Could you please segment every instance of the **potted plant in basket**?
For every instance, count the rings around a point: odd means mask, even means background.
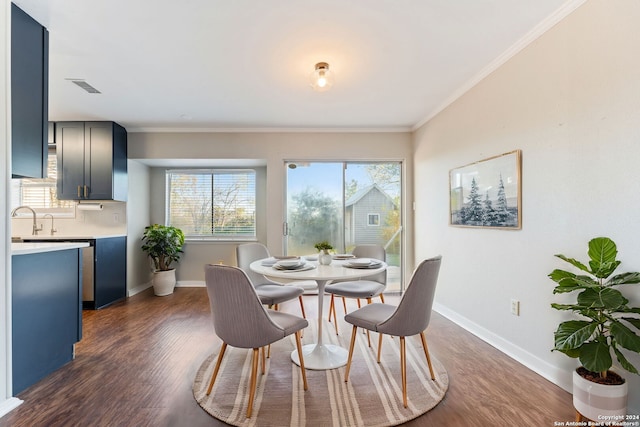
[[[172,262],[178,262],[183,251],[182,248],[184,244],[184,234],[180,229],[172,226],[167,226],[155,224],[145,227],[142,239],[142,250],[153,260],[154,270],[153,284],[155,296],[163,296],[172,294],[176,283],[175,268],[171,268]]]
[[[571,311],[581,316],[581,320],[571,320],[560,323],[555,333],[555,345],[554,349],[579,360],[582,365],[573,374],[573,402],[580,420],[582,415],[596,422],[601,415],[613,416],[626,414],[626,407],[628,387],[624,379],[611,369],[614,355],[621,367],[632,373],[638,374],[638,370],[628,361],[623,352],[640,353],[640,318],[635,315],[640,314],[640,308],[628,306],[629,301],[616,286],[640,283],[640,272],[630,272],[613,274],[622,261],[617,260],[617,248],[615,243],[607,237],[599,237],[591,240],[588,245],[589,266],[560,254],[554,255],[587,274],[579,274],[557,269],[548,275],[556,284],[553,294],[579,291],[575,304],[550,304],[554,309]],[[609,397],[605,400],[598,397]]]
[[[323,241],[315,244],[314,248],[320,252],[318,258],[319,264],[324,265],[329,265],[332,260],[332,256],[328,251],[333,250],[333,246],[327,241]]]

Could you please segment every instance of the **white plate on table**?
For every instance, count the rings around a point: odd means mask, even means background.
[[[285,259],[281,259],[277,261],[274,265],[279,267],[288,268],[293,267],[297,267],[305,264],[305,260],[301,260],[301,259],[296,257],[296,258]]]
[[[348,261],[349,264],[355,267],[360,266],[360,267],[369,266],[372,262],[372,260],[368,258],[356,258]]]
[[[344,266],[349,268],[372,269],[380,267],[382,264],[382,262],[374,259],[358,258],[359,259],[350,260],[345,262]]]
[[[290,273],[309,270],[316,268],[313,264],[307,263],[303,263],[299,265],[292,267],[279,267],[277,264],[273,266],[273,268],[279,271],[284,272],[292,272]]]

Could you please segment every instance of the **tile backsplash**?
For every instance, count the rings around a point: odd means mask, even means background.
[[[127,227],[126,212],[126,203],[122,202],[101,202],[103,206],[103,210],[82,210],[74,209],[75,213],[74,217],[54,217],[54,226],[57,231],[54,235],[59,237],[70,236],[92,236],[126,234]],[[32,234],[33,217],[29,214],[28,216],[23,216],[11,218],[12,236],[17,236],[26,237]],[[48,215],[45,219],[41,214],[37,214],[37,221],[38,226],[43,228],[37,235],[44,236],[50,235],[51,223],[51,219]],[[21,213],[28,213],[28,211],[21,211]]]

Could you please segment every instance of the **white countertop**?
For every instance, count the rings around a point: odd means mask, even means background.
[[[32,243],[11,243],[12,255],[23,255],[47,252],[88,247],[90,243],[84,242],[41,242],[43,243],[34,242]]]
[[[100,235],[53,235],[42,234],[38,235],[29,235],[17,236],[24,240],[76,240],[85,239],[89,240],[98,239],[118,237],[125,237],[126,234]]]

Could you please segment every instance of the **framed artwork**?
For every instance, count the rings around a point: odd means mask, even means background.
[[[521,229],[521,149],[510,152],[456,168],[450,170],[450,226],[506,229],[517,230]]]

